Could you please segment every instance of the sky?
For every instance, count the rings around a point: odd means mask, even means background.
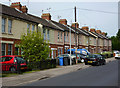
[[[41,17],[42,13],[46,13],[50,13],[52,17],[51,19],[55,21],[59,22],[59,19],[67,19],[69,26],[70,24],[75,22],[74,19],[75,21],[74,10],[75,5],[77,9],[77,22],[79,23],[79,27],[85,26],[89,26],[89,28],[95,28],[97,30],[101,30],[103,32],[107,32],[108,34],[108,36],[115,36],[118,31],[118,1],[116,0],[96,0],[98,1],[93,0],[89,0],[89,3],[88,0],[68,0],[70,1],[66,0],[67,1],[63,0],[43,0],[11,0],[11,2],[10,3],[20,1],[22,5],[26,5],[28,8],[28,13]],[[7,5],[9,5],[9,1],[8,3],[9,0],[0,0],[0,3]],[[51,8],[50,9],[50,10],[47,9]],[[43,12],[42,11],[43,9]],[[120,26],[119,27],[120,29]]]

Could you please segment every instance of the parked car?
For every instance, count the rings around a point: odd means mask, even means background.
[[[87,64],[94,65],[99,65],[97,66],[101,65],[105,65],[106,64],[106,60],[100,55],[96,54],[92,54],[88,55],[85,59],[85,65],[89,65]]]
[[[5,71],[9,71],[13,72],[17,71],[17,67],[19,62],[20,68],[22,70],[26,70],[27,69],[27,65],[25,60],[20,56],[14,55],[7,55],[5,56],[1,56],[0,59],[0,64],[2,65],[2,69],[0,70]]]
[[[75,56],[71,54],[72,55],[68,54],[62,54],[58,56],[58,58],[61,57],[68,57],[70,59],[71,57],[72,63],[73,64],[77,63],[76,62],[76,56]]]
[[[84,62],[84,59],[88,56],[86,55],[81,53],[77,53],[77,58],[78,62]],[[72,54],[75,56],[76,56],[76,54]]]
[[[115,53],[115,59],[120,59],[120,52],[119,51]]]

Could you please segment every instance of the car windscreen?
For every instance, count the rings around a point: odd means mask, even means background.
[[[0,57],[0,62],[10,61],[13,57]]]
[[[21,57],[15,57],[15,59],[16,59],[18,63],[25,63],[25,60]]]
[[[96,58],[98,56],[94,55],[88,55],[89,58]]]

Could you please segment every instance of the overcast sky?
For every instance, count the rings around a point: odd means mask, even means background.
[[[117,0],[108,0],[110,1],[106,0],[106,2],[95,2],[94,0],[90,0],[90,2],[89,2],[86,0],[83,3],[83,0],[77,1],[79,0],[72,0],[65,2],[63,2],[63,0],[55,2],[54,1],[56,0],[50,0],[54,2],[50,2],[49,0],[46,0],[46,2],[42,0],[29,0],[29,2],[28,4],[28,0],[11,0],[12,2],[17,1],[25,1],[20,3],[22,3],[22,5],[27,5],[29,13],[33,14],[37,16],[41,17],[42,11],[43,9],[43,13],[50,13],[52,17],[52,20],[59,21],[59,19],[67,19],[69,25],[74,22],[74,8],[76,5],[77,11],[77,22],[79,23],[80,27],[85,26],[89,26],[89,28],[96,28],[97,30],[101,30],[103,32],[107,32],[109,36],[111,36],[116,35],[116,34],[118,30],[118,4]],[[0,2],[4,4],[9,5],[9,2],[5,2],[8,1],[10,0],[5,0],[3,3],[3,0],[0,0]],[[51,8],[50,10],[46,10],[49,8]]]

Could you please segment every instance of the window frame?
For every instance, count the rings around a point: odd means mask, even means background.
[[[13,49],[12,44],[9,44],[8,45],[8,55],[12,55],[12,49],[12,47]],[[11,48],[9,51],[9,45],[10,45],[10,49]],[[11,53],[9,54],[10,51]]]
[[[2,33],[5,33],[6,25],[6,18],[3,18],[2,19]],[[4,19],[4,25],[3,23],[3,19]],[[3,28],[4,28],[4,29],[3,30]]]
[[[10,19],[8,19],[8,34],[12,34],[12,20]]]
[[[3,44],[5,45],[5,49],[4,52],[6,56],[6,44],[4,44],[6,43],[2,43],[2,50],[1,50],[3,53]],[[2,56],[4,56],[3,54],[2,52]]]

